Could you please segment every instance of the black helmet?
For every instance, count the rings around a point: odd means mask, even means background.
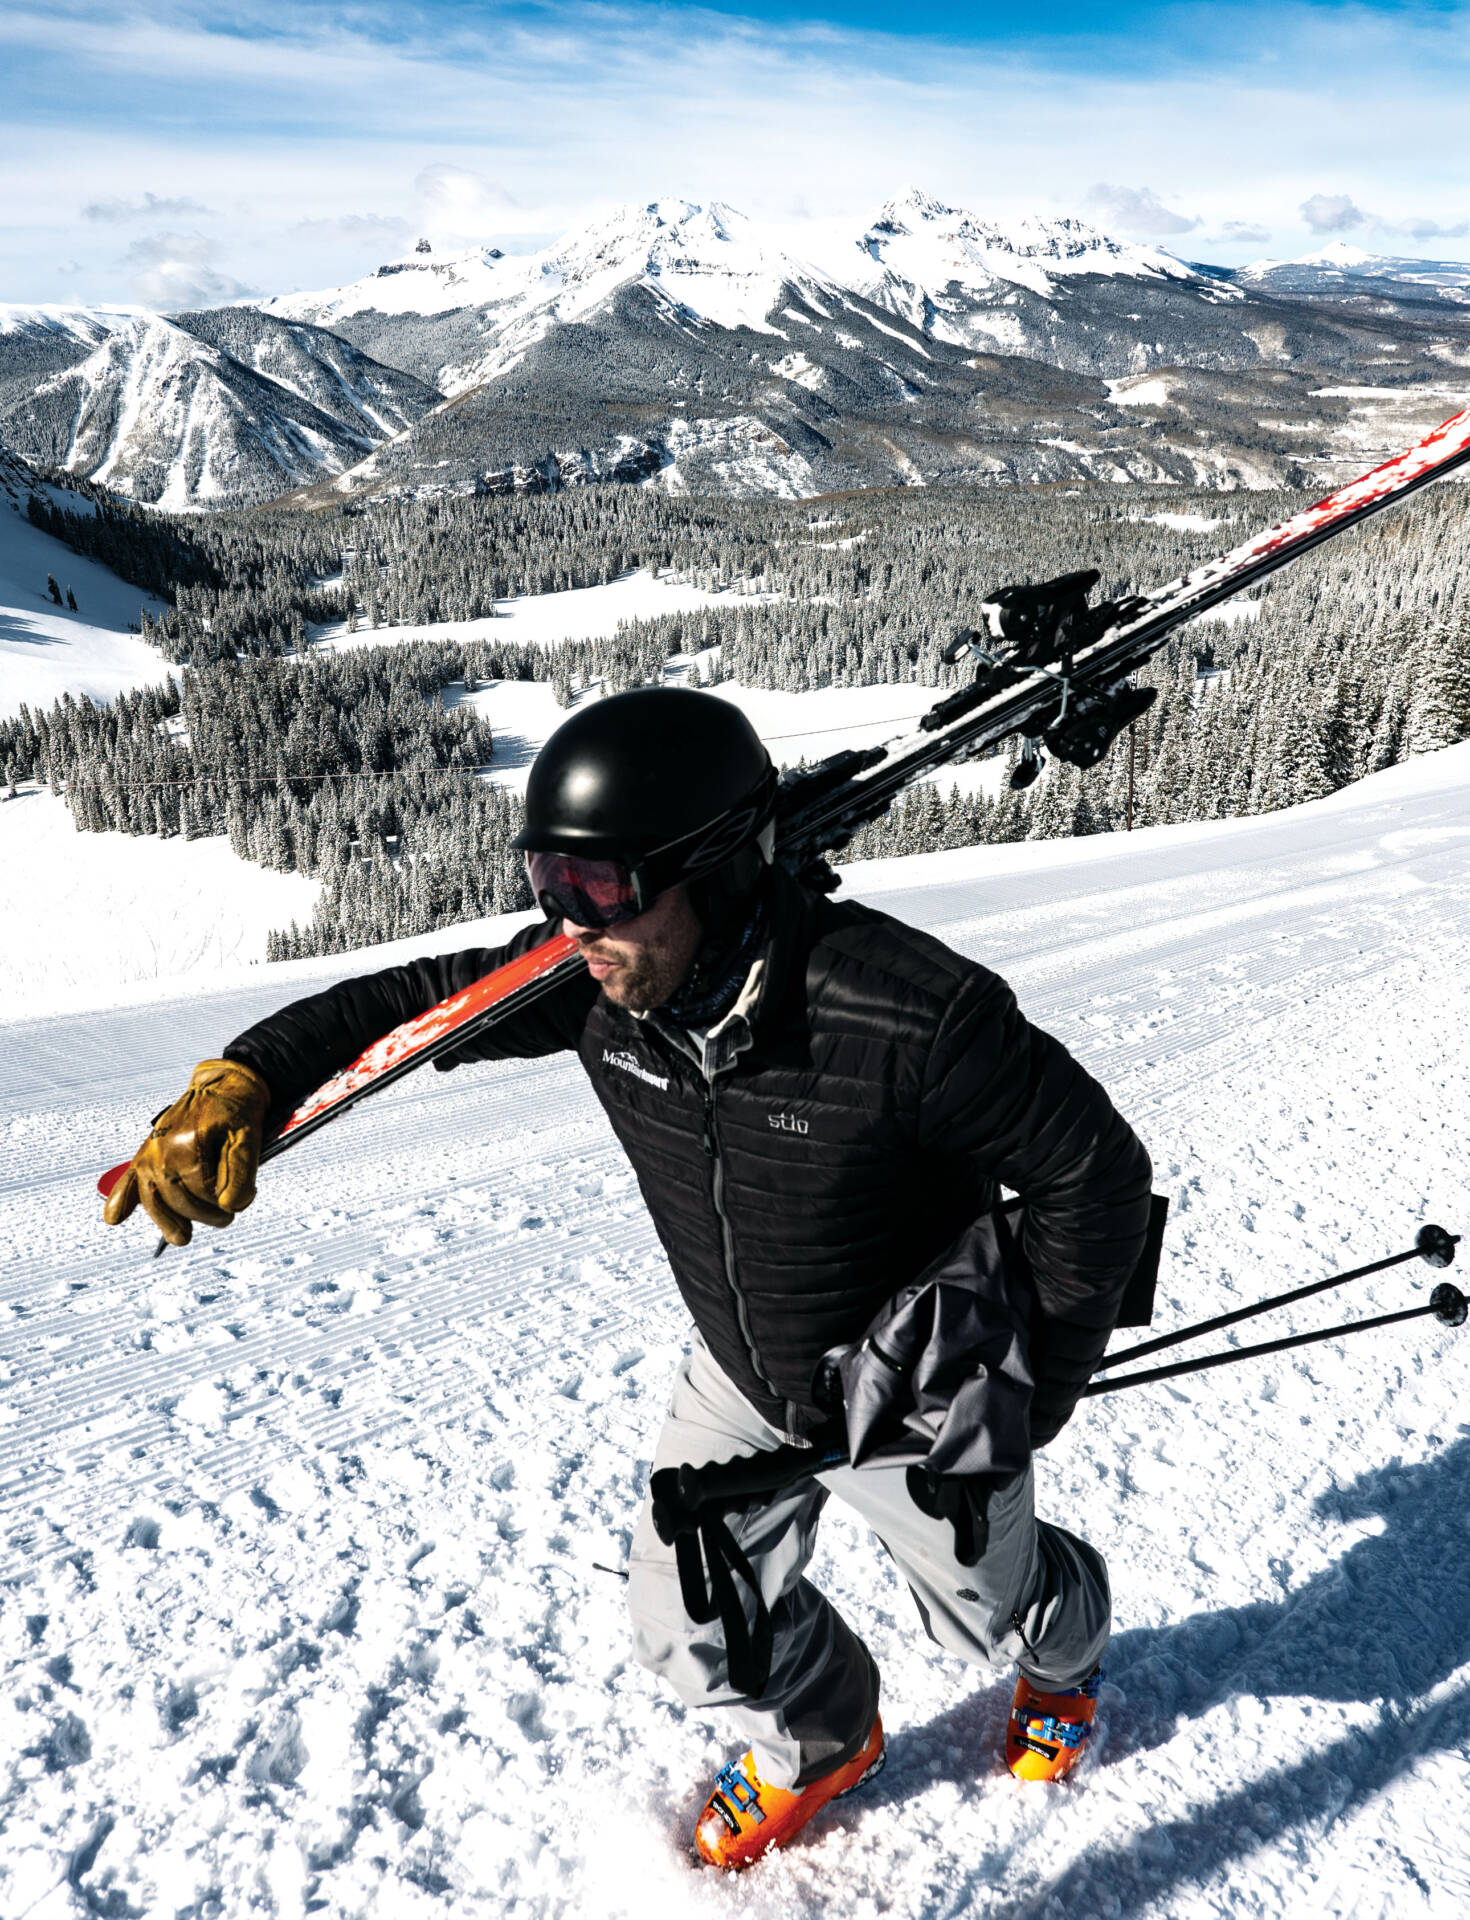
[[[653,686],[594,701],[566,721],[543,747],[532,768],[526,795],[526,825],[514,845],[532,855],[560,855],[577,868],[618,868],[621,878],[600,874],[575,903],[561,886],[532,885],[545,908],[578,922],[610,925],[644,910],[667,888],[712,874],[747,849],[759,847],[750,878],[772,857],[770,828],[777,780],[770,756],[740,709],[713,694]],[[549,875],[551,862],[534,862]]]

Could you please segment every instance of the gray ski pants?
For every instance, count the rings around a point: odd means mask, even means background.
[[[926,1632],[946,1651],[978,1665],[1017,1660],[1031,1679],[1058,1687],[1073,1686],[1091,1672],[1109,1640],[1110,1598],[1105,1563],[1088,1543],[1034,1517],[1031,1467],[989,1505],[989,1544],[975,1567],[956,1561],[951,1523],[926,1516],[911,1503],[902,1467],[838,1468],[801,1482],[728,1521],[751,1564],[774,1621],[774,1650],[770,1682],[759,1700],[743,1698],[730,1689],[721,1623],[695,1625],[684,1611],[673,1550],[658,1541],[646,1499],[635,1530],[627,1588],[638,1663],[665,1678],[689,1706],[725,1708],[737,1733],[751,1743],[762,1778],[779,1787],[801,1786],[853,1758],[870,1730],[878,1704],[879,1674],[864,1644],[804,1574],[825,1500],[834,1492],[868,1521],[911,1588]],[[698,1337],[678,1372],[653,1466],[700,1465],[781,1446],[787,1438],[763,1419],[724,1374]]]

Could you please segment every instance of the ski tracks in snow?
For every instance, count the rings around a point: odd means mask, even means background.
[[[997,1761],[1011,1677],[972,1674],[930,1648],[887,1560],[852,1515],[830,1506],[812,1573],[866,1636],[883,1669],[891,1761],[875,1785],[823,1814],[806,1840],[735,1882],[693,1868],[686,1836],[726,1737],[630,1665],[619,1573],[685,1321],[631,1177],[574,1065],[557,1060],[416,1076],[269,1169],[261,1201],[232,1231],[152,1263],[148,1232],[101,1229],[89,1188],[195,1061],[291,990],[261,989],[3,1029],[1,1631],[9,1680],[0,1709],[1,1911],[11,1915],[630,1915],[998,1915],[1465,1912],[1470,1882],[1456,1815],[1470,1775],[1470,1552],[1461,1518],[1470,1469],[1463,1335],[1419,1325],[1090,1403],[1040,1464],[1042,1510],[1109,1553],[1118,1617],[1097,1751],[1062,1790],[1019,1788]],[[873,868],[874,900],[1007,972],[1027,1008],[1097,1071],[1142,1130],[1174,1207],[1157,1330],[1407,1245],[1422,1219],[1465,1228],[1470,750],[1453,750],[1291,816],[1134,836],[1134,845],[985,851]],[[1283,1333],[1419,1301],[1435,1276],[1416,1264],[1272,1318]]]

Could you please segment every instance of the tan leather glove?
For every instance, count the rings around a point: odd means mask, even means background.
[[[223,1228],[253,1200],[262,1143],[262,1127],[271,1094],[264,1080],[248,1066],[223,1059],[199,1063],[184,1094],[155,1119],[150,1133],[104,1203],[104,1220],[111,1225],[122,1224],[140,1203],[168,1242],[178,1247],[190,1242],[194,1221]]]

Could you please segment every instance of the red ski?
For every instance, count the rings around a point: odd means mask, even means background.
[[[294,1145],[374,1091],[378,1091],[428,1061],[463,1044],[490,1023],[538,998],[583,965],[575,940],[564,934],[541,944],[383,1036],[294,1110],[280,1131],[262,1150],[262,1163]],[[98,1180],[98,1190],[105,1198],[131,1162],[108,1169]]]

